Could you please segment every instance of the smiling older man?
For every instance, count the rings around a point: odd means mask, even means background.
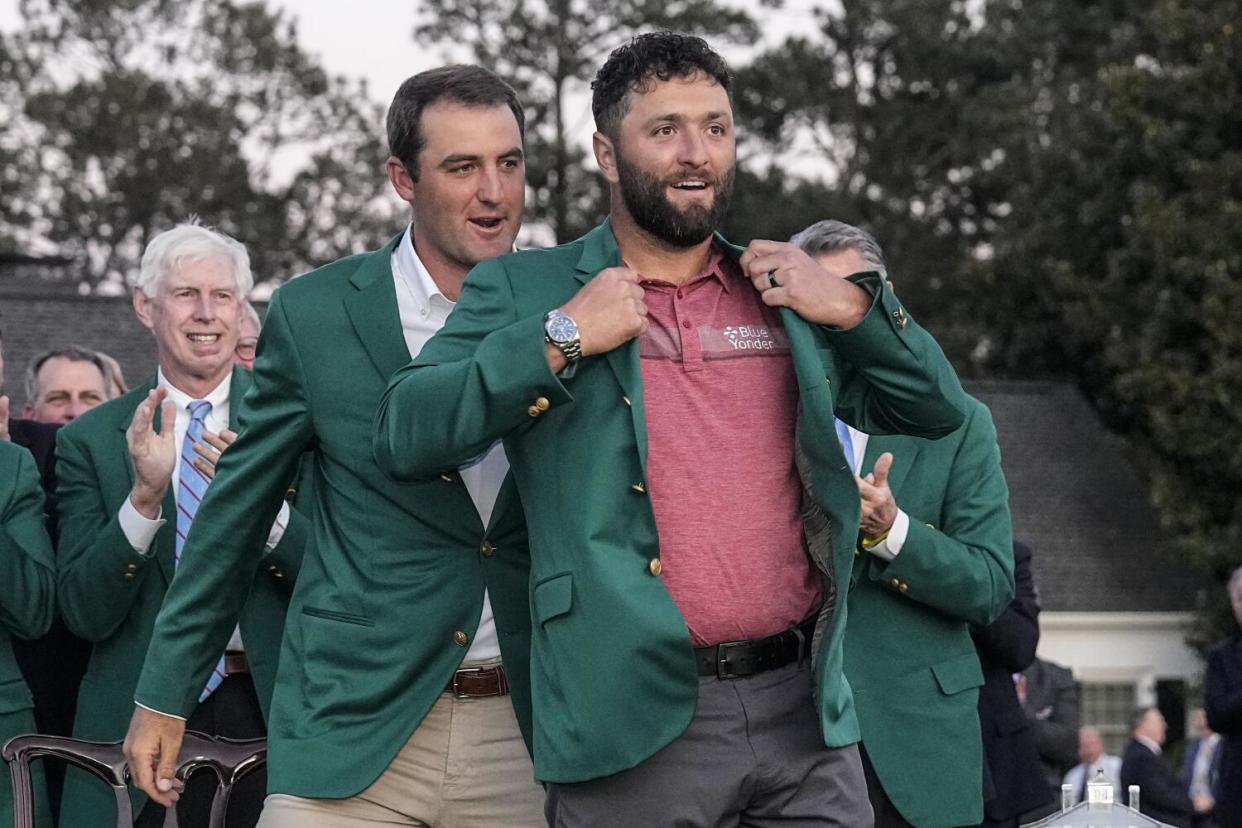
[[[65,623],[76,634],[95,642],[94,654],[80,690],[74,736],[106,742],[124,737],[154,620],[182,558],[182,542],[214,472],[215,461],[234,436],[238,403],[250,384],[249,374],[232,366],[244,298],[252,283],[247,252],[237,241],[201,226],[185,223],[154,237],[145,251],[132,299],[139,321],[154,334],[158,358],[157,376],[129,393],[86,412],[60,431],[57,444],[60,525],[58,601]],[[215,735],[243,738],[265,735],[263,711],[270,697],[291,583],[306,537],[304,522],[285,506],[272,524],[260,559],[247,578],[247,595],[239,626],[224,649],[211,653],[217,669],[199,692],[187,726]],[[110,791],[78,771],[66,777],[60,826],[96,826],[111,807]],[[230,808],[229,825],[253,825],[261,808],[265,782],[260,773],[238,788]],[[212,784],[191,784],[180,811],[182,826],[205,825]],[[143,797],[134,791],[139,826],[160,826],[164,809],[152,805],[142,809]]]

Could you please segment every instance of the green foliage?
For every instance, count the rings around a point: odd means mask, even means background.
[[[560,242],[573,239],[602,219],[607,210],[606,196],[576,137],[593,130],[587,85],[610,51],[640,32],[667,29],[690,32],[727,42],[754,42],[759,30],[749,15],[738,7],[711,0],[605,0],[429,0],[423,5],[425,20],[415,30],[415,41],[469,49],[475,61],[496,71],[516,88],[527,111],[527,183],[535,196],[527,211],[528,221],[546,222]]]
[[[20,5],[25,25],[4,43],[15,80],[0,98],[16,117],[7,120],[0,146],[21,147],[15,156],[2,157],[6,207],[3,218],[7,235],[46,240],[82,263],[81,281],[89,290],[120,283],[133,269],[149,237],[192,214],[247,243],[258,280],[279,280],[335,257],[369,247],[391,228],[392,204],[384,202],[383,152],[378,130],[383,115],[359,85],[330,77],[298,48],[293,25],[261,4],[191,0],[135,0],[104,4],[80,0],[26,0]]]
[[[933,0],[846,0],[837,13],[820,13],[818,36],[794,38],[758,58],[739,80],[740,121],[779,157],[810,143],[831,169],[822,209],[804,216],[806,221],[829,215],[869,227],[884,243],[899,290],[965,373],[1023,377],[1064,375],[1077,380],[1109,423],[1144,448],[1155,506],[1188,557],[1220,579],[1242,560],[1242,326],[1242,257],[1236,239],[1242,208],[1242,79],[1238,42],[1242,3],[1201,0],[1108,0],[1067,4],[1053,0],[992,0],[979,4]],[[1204,617],[1197,641],[1203,644],[1227,629],[1222,590]],[[748,212],[759,227],[766,210],[751,204]],[[782,204],[771,211],[778,225],[787,219]]]
[[[1242,314],[1242,256],[1236,238],[1242,211],[1242,83],[1237,3],[1167,2],[1153,4],[1140,19],[1142,52],[1108,56],[1049,127],[1048,139],[1032,157],[1031,174],[1013,220],[997,243],[997,267],[1020,288],[1007,302],[1016,311],[1020,295],[1040,309],[1040,316],[1057,324],[1057,340],[1028,337],[1005,355],[1010,366],[1033,360],[1069,365],[1113,424],[1147,449],[1154,502],[1163,520],[1181,540],[1181,551],[1222,581],[1242,560],[1242,333],[1235,320]],[[1219,589],[1197,638],[1203,644],[1232,627]]]

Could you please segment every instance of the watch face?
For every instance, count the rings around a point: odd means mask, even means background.
[[[545,331],[551,340],[558,343],[566,343],[574,339],[578,334],[578,329],[573,319],[563,313],[550,315],[545,324]]]

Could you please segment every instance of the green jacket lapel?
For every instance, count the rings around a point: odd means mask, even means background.
[[[344,300],[345,308],[360,341],[378,370],[386,379],[410,361],[410,355],[403,337],[391,265],[391,254],[403,237],[399,234],[380,250],[367,254],[349,281],[357,290]]]
[[[615,375],[626,397],[630,402],[631,414],[642,467],[645,473],[647,458],[647,444],[638,341],[634,339],[605,354],[605,358]],[[576,267],[575,277],[584,285],[603,269],[622,265],[621,255],[611,228],[609,219],[584,236],[583,250]]]

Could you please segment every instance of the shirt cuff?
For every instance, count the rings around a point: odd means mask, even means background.
[[[118,522],[122,532],[133,549],[140,555],[147,555],[158,531],[166,522],[161,516],[153,520],[141,515],[132,504],[128,496],[126,497],[118,513]]]
[[[266,551],[270,552],[279,544],[287,528],[290,518],[290,508],[287,502],[282,502],[281,507],[270,530],[266,543]]]
[[[172,714],[166,713],[147,706],[140,703],[135,700],[135,705],[143,709],[159,715],[185,722],[187,718]]]
[[[888,535],[883,541],[868,549],[869,553],[887,562],[892,562],[900,552],[908,535],[910,523],[909,516],[903,511],[899,509],[893,524],[889,531]]]

